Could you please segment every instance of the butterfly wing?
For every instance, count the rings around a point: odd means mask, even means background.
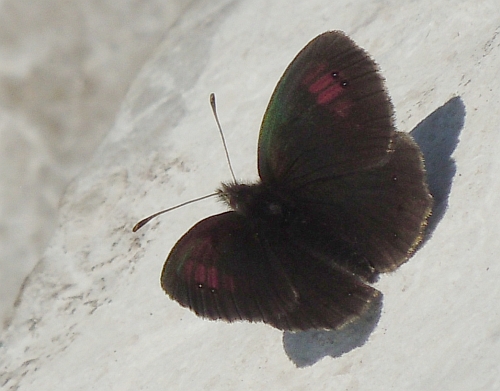
[[[264,116],[259,138],[259,151],[258,155],[259,174],[264,182],[286,182],[291,186],[328,176],[345,174],[379,165],[386,161],[394,129],[392,120],[393,110],[377,67],[367,54],[342,32],[335,31],[325,33],[315,38],[299,53],[286,70],[276,87]]]
[[[376,305],[381,297],[380,292],[365,284],[357,277],[335,265],[329,266],[315,258],[310,251],[306,251],[295,244],[287,241],[269,245],[269,257],[278,259],[289,277],[298,296],[296,305],[284,314],[272,314],[266,322],[277,328],[285,330],[337,329],[359,317],[367,311],[372,305]]]
[[[425,182],[425,173],[421,154],[419,148],[407,134],[398,132],[393,139],[393,149],[389,155],[389,161],[381,167],[319,182],[310,182],[294,192],[296,206],[301,212],[288,231],[292,239],[312,251],[326,255],[337,264],[367,280],[373,280],[377,273],[392,271],[406,261],[413,253],[421,241],[427,218],[431,213],[432,200]]]
[[[312,328],[335,328],[349,321],[363,312],[366,308],[380,293],[374,289],[365,285],[351,274],[328,267],[320,262],[307,262],[310,255],[281,241],[268,229],[258,226],[236,212],[227,212],[202,220],[190,229],[176,244],[167,259],[161,277],[162,286],[169,296],[200,316],[211,319],[222,319],[230,322],[238,320],[262,321],[284,330],[304,330]]]
[[[264,118],[259,139],[259,173],[264,184],[279,191],[297,216],[288,229],[291,238],[317,257],[332,261],[371,282],[379,272],[394,270],[409,257],[419,243],[432,203],[426,184],[422,156],[417,145],[407,136],[394,130],[391,103],[376,65],[365,52],[341,32],[328,32],[317,37],[301,51],[286,70],[275,90]]]
[[[265,253],[256,234],[247,223],[244,217],[234,212],[227,212],[204,219],[191,228],[176,244],[166,260],[161,277],[162,287],[169,295],[183,306],[192,309],[197,315],[211,319],[221,319],[232,322],[236,320],[265,321],[270,314],[283,314],[295,305],[297,295],[283,270],[267,262]]]

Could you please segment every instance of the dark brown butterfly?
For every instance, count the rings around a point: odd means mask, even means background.
[[[367,53],[341,32],[335,31],[316,36],[292,61],[276,87],[263,120],[258,145],[258,166],[260,181],[254,184],[225,183],[217,193],[233,210],[201,220],[177,242],[167,259],[161,277],[162,287],[170,297],[202,317],[211,319],[261,321],[283,330],[335,329],[359,317],[381,293],[367,284],[374,281],[379,273],[393,271],[409,258],[420,243],[432,203],[426,183],[422,154],[408,134],[395,131],[392,106],[376,64]]]

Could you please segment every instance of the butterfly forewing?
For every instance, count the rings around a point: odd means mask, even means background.
[[[262,124],[259,140],[259,172],[263,182],[287,182],[289,190],[302,183],[323,178],[357,171],[381,164],[386,160],[393,132],[392,117],[393,111],[381,77],[373,60],[349,38],[340,32],[329,32],[319,36],[309,43],[294,59],[280,80],[271,99]]]
[[[287,276],[281,267],[268,259],[256,232],[244,217],[234,212],[227,212],[202,220],[189,230],[176,244],[167,258],[161,277],[161,285],[168,294],[182,305],[191,309],[198,315],[211,319],[264,321],[271,316],[287,312],[296,305],[297,295]]]

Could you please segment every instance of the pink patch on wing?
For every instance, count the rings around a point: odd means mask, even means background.
[[[325,105],[329,103],[335,99],[343,92],[343,88],[338,84],[334,84],[329,86],[318,94],[317,99],[317,103],[321,105]]]
[[[198,283],[204,283],[206,282],[207,272],[206,274],[207,270],[206,267],[202,264],[198,264],[200,265],[196,265],[194,276],[195,281]]]
[[[183,273],[185,278],[187,282],[194,280],[197,284],[205,282],[205,266],[201,264],[201,265],[190,259],[185,262],[185,265],[183,269]]]
[[[223,275],[219,272],[215,266],[208,267],[202,264],[198,264],[192,260],[188,260],[185,265],[184,270],[184,274],[187,281],[194,280],[195,284],[201,284],[205,288],[217,290],[221,288],[234,292],[236,289],[236,285],[233,276]]]
[[[302,79],[302,84],[307,85],[308,85],[312,84],[315,79],[322,73],[323,73],[326,67],[326,64],[320,64],[320,65],[316,67],[304,76],[303,81]]]
[[[330,74],[327,74],[320,77],[310,85],[308,89],[310,93],[316,94],[331,86],[333,80]]]
[[[208,269],[207,278],[207,283],[209,288],[213,289],[217,289],[219,288],[219,284],[218,273],[215,267],[214,268],[213,266]]]
[[[345,107],[338,109],[330,104],[335,101],[335,105],[338,103],[337,100],[342,94],[345,88],[342,84],[345,80],[341,76],[338,70],[330,71],[324,63],[315,67],[305,75],[301,83],[306,86],[309,93],[315,96],[317,104],[323,106],[329,106],[328,109],[339,114],[344,117],[347,107]]]

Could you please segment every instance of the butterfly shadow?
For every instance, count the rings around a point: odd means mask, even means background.
[[[452,155],[458,144],[460,134],[464,125],[466,112],[464,103],[458,95],[436,110],[414,128],[410,133],[420,148],[424,156],[429,190],[435,200],[425,233],[423,244],[428,240],[443,217],[448,205],[448,200],[451,189],[452,182],[456,172],[456,165]]]
[[[361,317],[337,330],[314,330],[299,332],[284,332],[283,339],[284,348],[286,353],[292,362],[298,367],[306,367],[314,364],[325,356],[338,357],[365,343],[379,321],[382,305],[382,294],[378,299],[373,301],[369,308]]]
[[[454,160],[451,156],[459,142],[459,136],[463,127],[466,113],[464,103],[460,97],[454,97],[437,109],[413,129],[410,133],[423,152],[427,173],[427,179],[430,191],[434,199],[432,214],[429,219],[423,244],[429,239],[446,211],[453,178],[456,172],[456,165]],[[289,358],[298,367],[305,367],[313,365],[325,356],[338,357],[364,344],[377,325],[380,318],[382,306],[382,294],[380,300],[373,302],[372,306],[359,318],[338,330],[314,330],[302,332],[285,332],[283,336],[284,349]]]

